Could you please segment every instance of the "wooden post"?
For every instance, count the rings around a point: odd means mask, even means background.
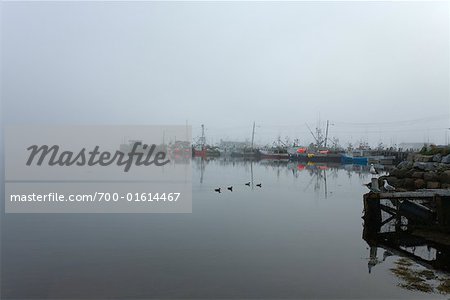
[[[380,191],[379,186],[378,178],[374,177],[372,177],[371,182],[371,187],[373,191]]]
[[[435,195],[434,199],[436,204],[436,211],[438,226],[442,229],[447,230],[445,231],[450,230],[450,197],[442,197],[438,195]]]
[[[380,201],[379,194],[375,193],[368,193],[364,195],[364,208],[365,214],[364,212],[365,226],[367,226],[372,231],[378,232],[381,226],[381,214]]]

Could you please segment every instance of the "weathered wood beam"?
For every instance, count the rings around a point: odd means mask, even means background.
[[[432,198],[436,196],[437,195],[442,197],[449,196],[450,196],[450,190],[448,189],[437,189],[433,190],[421,190],[405,192],[391,192],[379,193],[379,199],[400,198]]]
[[[380,204],[380,209],[392,215],[396,215],[397,213],[396,209],[385,205],[384,204]]]
[[[382,226],[388,223],[397,217],[395,216],[397,215],[391,215],[391,216],[382,222],[381,225]]]

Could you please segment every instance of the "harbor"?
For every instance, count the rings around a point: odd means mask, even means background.
[[[389,265],[391,274],[398,279],[398,285],[406,290],[416,291],[430,295],[450,293],[450,262],[449,258],[450,252],[450,147],[424,145],[420,151],[396,151],[391,149],[358,151],[363,155],[350,160],[345,153],[319,153],[323,156],[304,155],[300,156],[283,156],[269,157],[265,151],[261,156],[245,157],[222,156],[211,160],[219,162],[246,165],[250,167],[250,187],[255,187],[254,181],[259,182],[260,178],[254,179],[254,167],[260,165],[276,171],[279,179],[280,172],[290,173],[294,179],[305,173],[312,177],[305,186],[304,191],[311,188],[323,199],[334,199],[336,186],[332,183],[338,173],[347,170],[349,178],[357,174],[366,190],[362,194],[362,213],[363,225],[361,234],[362,240],[367,243],[368,255],[367,269],[370,275],[377,271],[381,265]],[[201,168],[201,185],[204,182],[205,165],[209,164],[207,158],[197,158]],[[303,153],[307,151],[301,147],[296,147]],[[397,258],[392,266],[393,257]]]
[[[205,125],[201,124],[201,135],[194,140],[192,147],[192,157],[216,157],[225,156],[238,157],[257,160],[266,159],[284,160],[305,162],[328,163],[354,164],[365,165],[373,164],[382,165],[395,165],[406,159],[408,155],[419,149],[404,149],[396,147],[383,147],[380,145],[376,148],[370,148],[366,142],[361,141],[357,147],[349,146],[346,149],[338,143],[338,140],[328,136],[329,132],[329,125],[330,121],[326,121],[326,134],[323,135],[321,130],[318,126],[315,133],[306,125],[314,141],[307,146],[301,146],[298,138],[294,139],[294,142],[290,143],[288,136],[284,142],[279,136],[272,144],[260,145],[255,144],[255,121],[253,124],[250,142],[243,142],[221,141],[219,144],[213,145],[208,144],[205,132]],[[332,146],[328,146],[331,141]]]
[[[1,23],[1,121],[0,249],[0,300],[36,300],[253,299],[403,299],[450,300],[450,26],[450,1],[12,1],[0,1]]]
[[[271,256],[266,251],[284,252],[283,268],[276,272],[286,276],[293,293],[308,297],[295,282],[297,272],[302,268],[303,279],[317,291],[320,287],[309,274],[325,273],[336,249],[347,249],[353,256],[339,255],[343,263],[332,263],[342,270],[351,266],[358,279],[346,273],[342,280],[345,285],[363,280],[386,290],[371,294],[381,297],[389,295],[406,298],[419,295],[433,298],[450,294],[450,163],[450,146],[422,143],[420,147],[405,149],[394,147],[371,147],[363,141],[356,147],[341,147],[335,138],[321,135],[319,127],[309,135],[315,140],[306,147],[299,141],[308,139],[305,135],[290,142],[288,138],[274,137],[272,143],[256,143],[254,122],[249,141],[223,141],[209,144],[208,128],[202,124],[199,136],[193,138],[193,142],[165,135],[158,149],[167,149],[171,163],[193,171],[192,186],[197,208],[203,218],[200,225],[194,221],[185,229],[175,228],[190,236],[195,235],[191,230],[213,222],[207,214],[212,213],[216,221],[233,233],[227,238],[230,244],[244,245],[249,253],[264,250],[261,258]],[[262,294],[248,292],[265,280],[252,272],[261,266],[260,258],[252,265],[252,255],[234,252],[232,257],[221,253],[222,261],[235,260],[248,262],[251,268],[235,267],[240,272],[253,274],[254,280],[238,292],[258,296]],[[351,296],[333,285],[333,279],[326,276],[327,291],[329,295]],[[140,140],[131,140],[121,145],[121,150],[140,149],[136,144]],[[220,252],[221,241],[210,241],[207,248],[215,253]],[[284,290],[278,283],[266,282],[276,295]],[[278,261],[262,263],[265,268],[280,268]],[[206,297],[213,294],[212,290],[207,289],[195,296]],[[214,259],[208,253],[201,251],[210,265]],[[221,280],[227,279],[237,284],[225,274],[218,274]],[[307,258],[298,256],[294,249],[300,250]],[[362,289],[354,291],[361,297],[366,291]],[[233,215],[230,210],[240,211],[235,217],[225,218]],[[304,252],[316,249],[321,255]],[[298,262],[289,267],[285,266],[293,260]],[[201,234],[214,238],[202,229]],[[314,261],[314,267],[307,261]],[[270,236],[275,233],[281,237]]]
[[[311,298],[320,291],[320,297],[364,298],[368,295],[367,286],[373,286],[369,297],[382,298],[440,297],[440,292],[431,293],[399,287],[401,280],[391,270],[405,258],[412,269],[425,270],[422,261],[414,260],[401,251],[393,252],[381,235],[371,237],[362,219],[364,207],[362,197],[369,190],[363,185],[371,180],[370,166],[333,163],[307,163],[296,161],[263,159],[258,160],[230,157],[193,158],[190,163],[192,170],[192,187],[195,200],[192,214],[155,214],[150,217],[146,214],[106,215],[62,215],[40,220],[40,227],[29,231],[37,216],[31,215],[9,223],[15,236],[21,236],[23,240],[8,244],[3,250],[12,257],[4,263],[10,272],[4,283],[10,290],[16,288],[23,272],[33,271],[37,276],[33,280],[23,279],[29,293],[40,294],[44,290],[52,290],[53,295],[62,295],[63,291],[54,290],[54,285],[63,285],[66,276],[75,276],[90,294],[104,297],[105,294],[125,296],[136,290],[153,295],[174,297],[186,291],[183,283],[192,287],[191,296],[197,298],[213,298],[217,293],[228,294],[231,285],[235,294],[277,298],[281,294],[290,297]],[[437,267],[445,263],[445,252],[439,252],[436,265],[434,251],[430,248],[431,257],[425,256],[426,246],[419,248],[417,243],[415,252],[430,260],[426,266],[438,277],[437,284],[444,283],[447,278],[444,267]],[[57,251],[72,256],[72,263],[83,267],[68,269],[51,256]],[[46,264],[36,265],[35,256],[28,256],[27,239],[33,239],[34,251]],[[110,271],[108,291],[96,287],[107,283],[101,275],[106,267]],[[149,285],[149,268],[158,274],[158,285]],[[86,257],[74,255],[79,251],[89,251],[91,264],[85,265]],[[126,280],[127,286],[118,284],[124,281],[123,274],[132,271],[134,280]],[[93,225],[101,230],[94,235],[84,235]],[[62,276],[52,279],[51,283],[47,280],[56,268]],[[45,240],[50,234],[57,243],[49,245]],[[393,254],[383,260],[384,246]],[[109,235],[108,239],[97,240],[97,235]],[[198,270],[186,277],[185,270]],[[99,278],[95,284],[89,281],[89,277]],[[213,285],[215,281],[228,282],[224,285]],[[56,217],[59,225],[56,229],[53,222]],[[16,292],[26,297],[24,290]],[[88,269],[90,277],[84,275]],[[342,289],[343,285],[353,288]],[[215,192],[220,187],[221,193]],[[65,233],[70,229],[71,235]]]

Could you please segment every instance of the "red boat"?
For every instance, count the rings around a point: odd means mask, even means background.
[[[193,148],[193,157],[201,157],[206,158],[207,152],[206,147],[202,146],[198,146]]]

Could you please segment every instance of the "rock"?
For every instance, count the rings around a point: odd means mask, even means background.
[[[424,172],[423,179],[426,181],[437,181],[438,179],[438,175],[434,172],[426,172],[425,174]]]
[[[416,189],[420,189],[425,188],[426,184],[424,180],[422,179],[416,179],[414,182],[414,186]]]
[[[399,169],[408,169],[412,168],[413,164],[412,161],[403,161],[398,164],[396,168]]]
[[[439,177],[439,181],[442,183],[449,183],[450,185],[450,170],[449,170],[442,172]]]
[[[405,178],[403,184],[404,187],[408,189],[414,189],[415,187],[415,183],[413,179],[409,178]]]
[[[397,179],[396,187],[400,188],[404,188],[405,186],[405,180],[407,179]]]
[[[450,154],[448,155],[447,155],[443,157],[442,156],[441,163],[447,164],[450,164]]]
[[[408,169],[407,172],[406,172],[404,177],[407,178],[413,177],[412,176],[412,174],[416,171],[413,169]]]
[[[432,160],[434,162],[441,162],[442,156],[439,152],[438,154],[433,155]]]
[[[417,154],[415,157],[415,161],[418,162],[433,162],[433,156],[431,155],[423,155]]]
[[[431,181],[429,182],[427,182],[427,189],[438,189],[440,187],[440,183],[439,182]]]
[[[415,162],[413,166],[417,169],[427,171],[432,171],[436,170],[438,165],[437,163],[427,162]]]
[[[450,170],[450,164],[439,163],[438,168],[437,166],[437,171],[442,172],[447,171],[445,170]]]
[[[417,171],[413,173],[411,177],[414,178],[419,179],[423,178],[423,177],[425,173],[426,172],[419,172]]]
[[[410,170],[405,168],[400,168],[402,169],[394,169],[388,173],[390,174],[388,175],[396,177],[401,178],[409,177],[408,174]]]
[[[402,170],[397,168],[395,168],[389,171],[389,175],[394,176],[398,176]]]
[[[442,185],[441,183],[441,188],[446,189],[450,189],[450,183],[443,183]]]
[[[431,156],[423,156],[422,159],[423,162],[433,162],[433,156],[429,155]]]

